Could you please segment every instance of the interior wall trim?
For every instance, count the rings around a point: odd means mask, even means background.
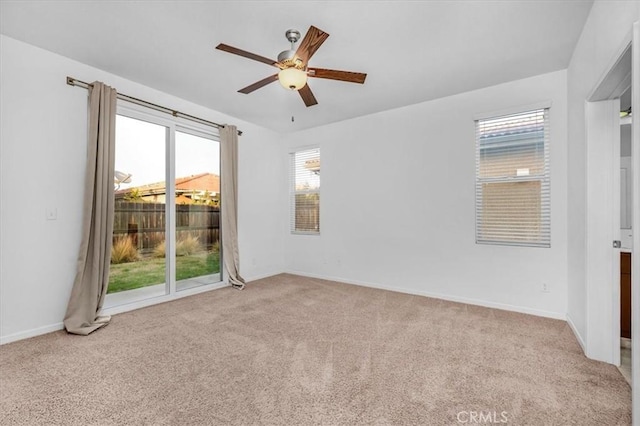
[[[582,350],[586,357],[586,345],[582,336],[579,332],[573,321],[568,313],[567,312],[566,319],[566,320],[573,333],[582,349]]]
[[[340,277],[330,276],[319,274],[307,273],[303,271],[289,270],[285,272],[294,275],[327,280],[343,283],[384,290],[427,297],[437,299],[466,304],[532,315],[553,319],[566,321],[566,313],[541,310],[514,305],[506,304],[478,299],[468,298],[431,292],[419,291],[405,288],[388,286],[357,280],[348,279]]]
[[[11,334],[4,336],[0,336],[0,345],[2,345],[22,340],[57,331],[64,329],[64,324],[62,322],[52,324],[27,330]]]

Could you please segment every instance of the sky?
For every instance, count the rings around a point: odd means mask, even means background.
[[[121,183],[120,190],[165,180],[165,141],[166,127],[118,115],[116,123],[116,149],[115,170],[132,175],[130,183]],[[220,175],[219,142],[181,132],[176,132],[176,178],[208,172]]]

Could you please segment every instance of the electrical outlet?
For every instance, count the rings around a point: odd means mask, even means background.
[[[57,218],[57,208],[53,207],[49,207],[45,209],[45,216],[47,220],[56,220]]]
[[[549,293],[550,291],[548,283],[544,282],[542,284],[541,291],[544,293]]]

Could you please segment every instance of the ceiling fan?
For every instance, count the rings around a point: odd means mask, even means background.
[[[363,73],[308,67],[309,60],[327,38],[329,34],[311,25],[296,51],[294,48],[301,35],[299,31],[291,29],[286,31],[285,36],[291,44],[291,49],[282,52],[277,56],[277,61],[258,55],[221,43],[215,48],[221,50],[257,61],[262,62],[280,69],[279,72],[239,90],[240,93],[248,94],[273,82],[279,80],[282,86],[289,90],[298,91],[306,106],[310,107],[318,103],[307,83],[307,77],[322,78],[363,84],[367,74]]]

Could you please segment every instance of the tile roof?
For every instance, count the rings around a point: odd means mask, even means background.
[[[177,178],[176,181],[176,192],[180,193],[196,191],[205,191],[216,194],[220,192],[220,176],[210,173],[202,173],[200,174]],[[116,196],[122,196],[136,189],[141,196],[164,194],[166,191],[166,186],[164,181],[118,190],[115,192]]]

